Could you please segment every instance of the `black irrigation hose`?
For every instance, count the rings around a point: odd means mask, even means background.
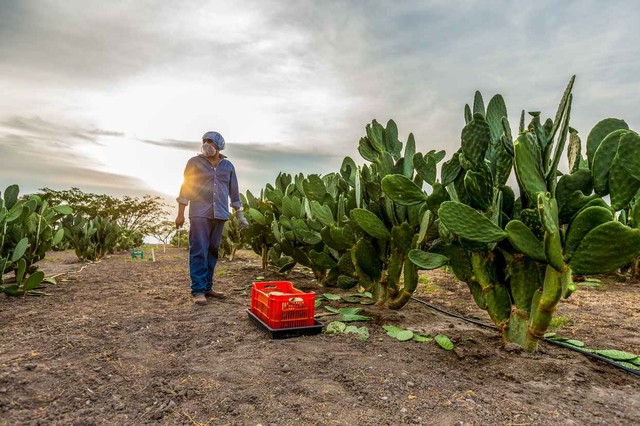
[[[560,346],[569,349],[605,363],[614,367],[635,375],[640,376],[640,371],[626,367],[610,359],[594,353],[581,349],[578,347],[560,341],[544,338],[545,342]],[[470,318],[448,311],[425,301],[412,295],[411,299],[422,304],[434,310],[449,316],[454,317],[467,322],[487,328],[497,330],[494,325],[485,323],[481,321]]]
[[[460,319],[486,328],[496,329],[495,325],[488,324],[481,321],[466,317],[446,310],[431,304],[425,301],[414,296],[412,296],[411,299],[427,306],[432,309],[442,313],[446,315]]]
[[[640,376],[640,371],[629,368],[622,365],[610,359],[594,353],[587,351],[583,350],[580,348],[566,343],[561,341],[545,338],[545,342],[557,345],[580,353],[584,355],[595,359],[635,375]]]

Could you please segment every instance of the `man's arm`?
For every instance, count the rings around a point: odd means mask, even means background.
[[[185,221],[184,212],[187,204],[183,204],[179,203],[178,206],[178,213],[175,221],[176,225],[177,228],[181,228],[183,225]]]
[[[231,173],[229,184],[229,195],[231,202],[231,207],[233,207],[236,212],[242,210],[242,204],[239,193],[239,187],[236,173],[235,172],[235,168],[232,168]]]
[[[231,201],[231,205],[235,210],[236,217],[238,218],[239,225],[241,230],[245,230],[249,225],[247,219],[244,217],[242,204],[239,193],[239,187],[237,179],[237,176],[235,172],[235,168],[233,168],[231,174],[229,186],[229,194]]]
[[[189,199],[191,198],[191,192],[193,185],[194,168],[190,159],[185,168],[183,176],[184,176],[179,195],[176,199],[178,203],[178,213],[175,222],[178,229],[185,223],[184,212],[186,207],[189,203]]]

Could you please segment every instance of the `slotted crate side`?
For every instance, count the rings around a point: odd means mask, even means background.
[[[251,311],[272,328],[276,329],[281,328],[290,328],[311,326],[314,324],[315,302],[315,292],[306,293],[299,290],[295,289],[292,283],[287,281],[278,281],[276,282],[259,282],[253,283],[252,292]],[[279,294],[272,294],[277,291]]]
[[[294,288],[293,283],[286,281],[276,281],[272,282],[254,282],[252,287],[251,300],[251,311],[259,317],[265,322],[269,322],[270,312],[270,293],[276,291],[284,293],[291,293]]]

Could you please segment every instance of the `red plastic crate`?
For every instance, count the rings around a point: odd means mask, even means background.
[[[254,282],[251,294],[251,311],[273,329],[303,327],[314,325],[315,301],[315,292],[305,293],[299,290],[295,289],[292,283],[287,281],[278,281],[274,282]],[[280,292],[284,294],[270,294],[273,292]]]

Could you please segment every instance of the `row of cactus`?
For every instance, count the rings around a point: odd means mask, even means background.
[[[247,231],[248,241],[252,248],[263,257],[263,267],[270,263],[277,267],[283,273],[292,269],[297,263],[309,267],[320,282],[335,281],[339,261],[343,256],[349,241],[342,242],[343,247],[332,239],[328,246],[324,241],[330,239],[330,230],[333,225],[335,238],[340,239],[348,238],[348,233],[343,235],[345,229],[335,226],[344,222],[344,215],[348,209],[345,194],[349,188],[341,177],[335,173],[325,176],[311,175],[305,178],[302,174],[293,177],[282,172],[277,178],[274,185],[268,184],[262,191],[259,198],[254,197],[249,191],[243,201],[247,205],[250,225]]]
[[[550,323],[559,300],[575,291],[572,274],[608,273],[634,261],[640,253],[638,191],[640,187],[640,161],[633,151],[640,148],[640,138],[620,119],[606,119],[597,124],[587,138],[585,159],[579,133],[569,126],[574,77],[562,97],[555,117],[542,122],[540,112],[531,112],[528,126],[522,111],[518,135],[513,138],[504,101],[500,95],[493,96],[486,108],[481,94],[477,92],[472,106],[465,106],[465,126],[462,131],[460,148],[441,168],[439,181],[436,168],[445,152],[416,153],[413,138],[410,134],[403,155],[395,124],[390,120],[386,128],[373,121],[360,141],[358,151],[368,163],[358,168],[350,158],[345,158],[340,173],[323,176],[290,176],[282,174],[256,198],[249,193],[245,200],[252,225],[250,241],[255,251],[263,254],[263,267],[270,261],[284,271],[299,263],[310,267],[324,284],[336,282],[345,289],[357,285],[372,291],[378,304],[397,308],[404,305],[415,289],[418,269],[434,269],[447,263],[457,277],[467,284],[477,305],[486,309],[505,339],[533,352]],[[566,149],[569,174],[562,174],[557,168]],[[430,186],[430,195],[423,190],[424,182]],[[509,185],[512,175],[517,185]]]
[[[436,234],[433,225],[438,204],[448,199],[447,190],[436,180],[437,164],[444,156],[444,152],[416,153],[414,140],[411,134],[403,152],[396,125],[392,120],[384,127],[375,121],[366,127],[366,135],[360,141],[358,151],[368,163],[359,168],[349,156],[345,158],[339,172],[323,176],[298,174],[293,178],[284,172],[278,176],[274,185],[268,184],[257,198],[249,191],[243,201],[247,210],[250,225],[246,236],[253,249],[263,257],[263,267],[270,263],[284,273],[299,264],[310,268],[318,281],[324,285],[337,285],[346,289],[357,286],[372,291],[376,304],[399,308],[407,302],[415,290],[418,280],[417,268],[407,257],[411,249],[428,247]],[[434,208],[407,207],[390,199],[382,190],[383,177],[401,172],[409,181],[422,185],[425,181],[434,188],[431,197]],[[440,267],[446,259],[442,255],[429,266]]]
[[[76,213],[65,217],[57,223],[58,228],[64,232],[64,237],[51,249],[58,250],[73,249],[80,260],[85,261],[95,261],[101,259],[104,255],[131,249],[142,245],[144,236],[138,231],[132,231],[119,226],[116,221],[102,216],[88,217],[83,214]]]
[[[504,101],[500,95],[493,96],[486,109],[480,93],[476,93],[473,109],[465,107],[465,125],[461,135],[461,147],[442,168],[441,175],[451,200],[442,203],[437,212],[439,237],[428,251],[418,250],[410,252],[409,256],[417,266],[436,255],[445,256],[456,277],[467,284],[477,305],[486,310],[506,340],[533,352],[549,326],[558,302],[576,289],[571,275],[613,272],[640,254],[640,229],[629,227],[614,212],[629,208],[640,187],[640,160],[633,153],[640,149],[640,137],[621,120],[607,119],[597,124],[587,137],[586,160],[582,155],[582,145],[577,132],[569,126],[572,101],[573,77],[562,98],[555,117],[542,123],[538,112],[530,113],[532,119],[526,128],[522,112],[518,137],[513,141]],[[429,200],[419,185],[411,185],[401,174],[383,179],[383,188],[394,201],[409,206],[431,207]],[[557,168],[568,141],[569,173],[563,175]],[[520,197],[507,183],[513,170]],[[395,193],[400,185],[404,185],[402,194]],[[611,206],[602,198],[608,195],[611,199]]]
[[[81,215],[75,215],[64,227],[65,236],[69,241],[79,259],[83,261],[95,261],[118,250],[126,249],[134,246],[134,241],[129,239],[137,237],[128,236],[115,221],[105,218],[99,216],[87,219]]]
[[[47,251],[62,240],[64,232],[61,228],[55,231],[54,227],[59,220],[72,213],[72,209],[65,205],[50,206],[48,202],[36,195],[19,198],[19,187],[11,184],[0,196],[0,292],[13,296],[24,295],[39,287],[45,278],[44,273],[38,270],[36,263],[44,258]],[[5,279],[5,273],[14,275]]]

